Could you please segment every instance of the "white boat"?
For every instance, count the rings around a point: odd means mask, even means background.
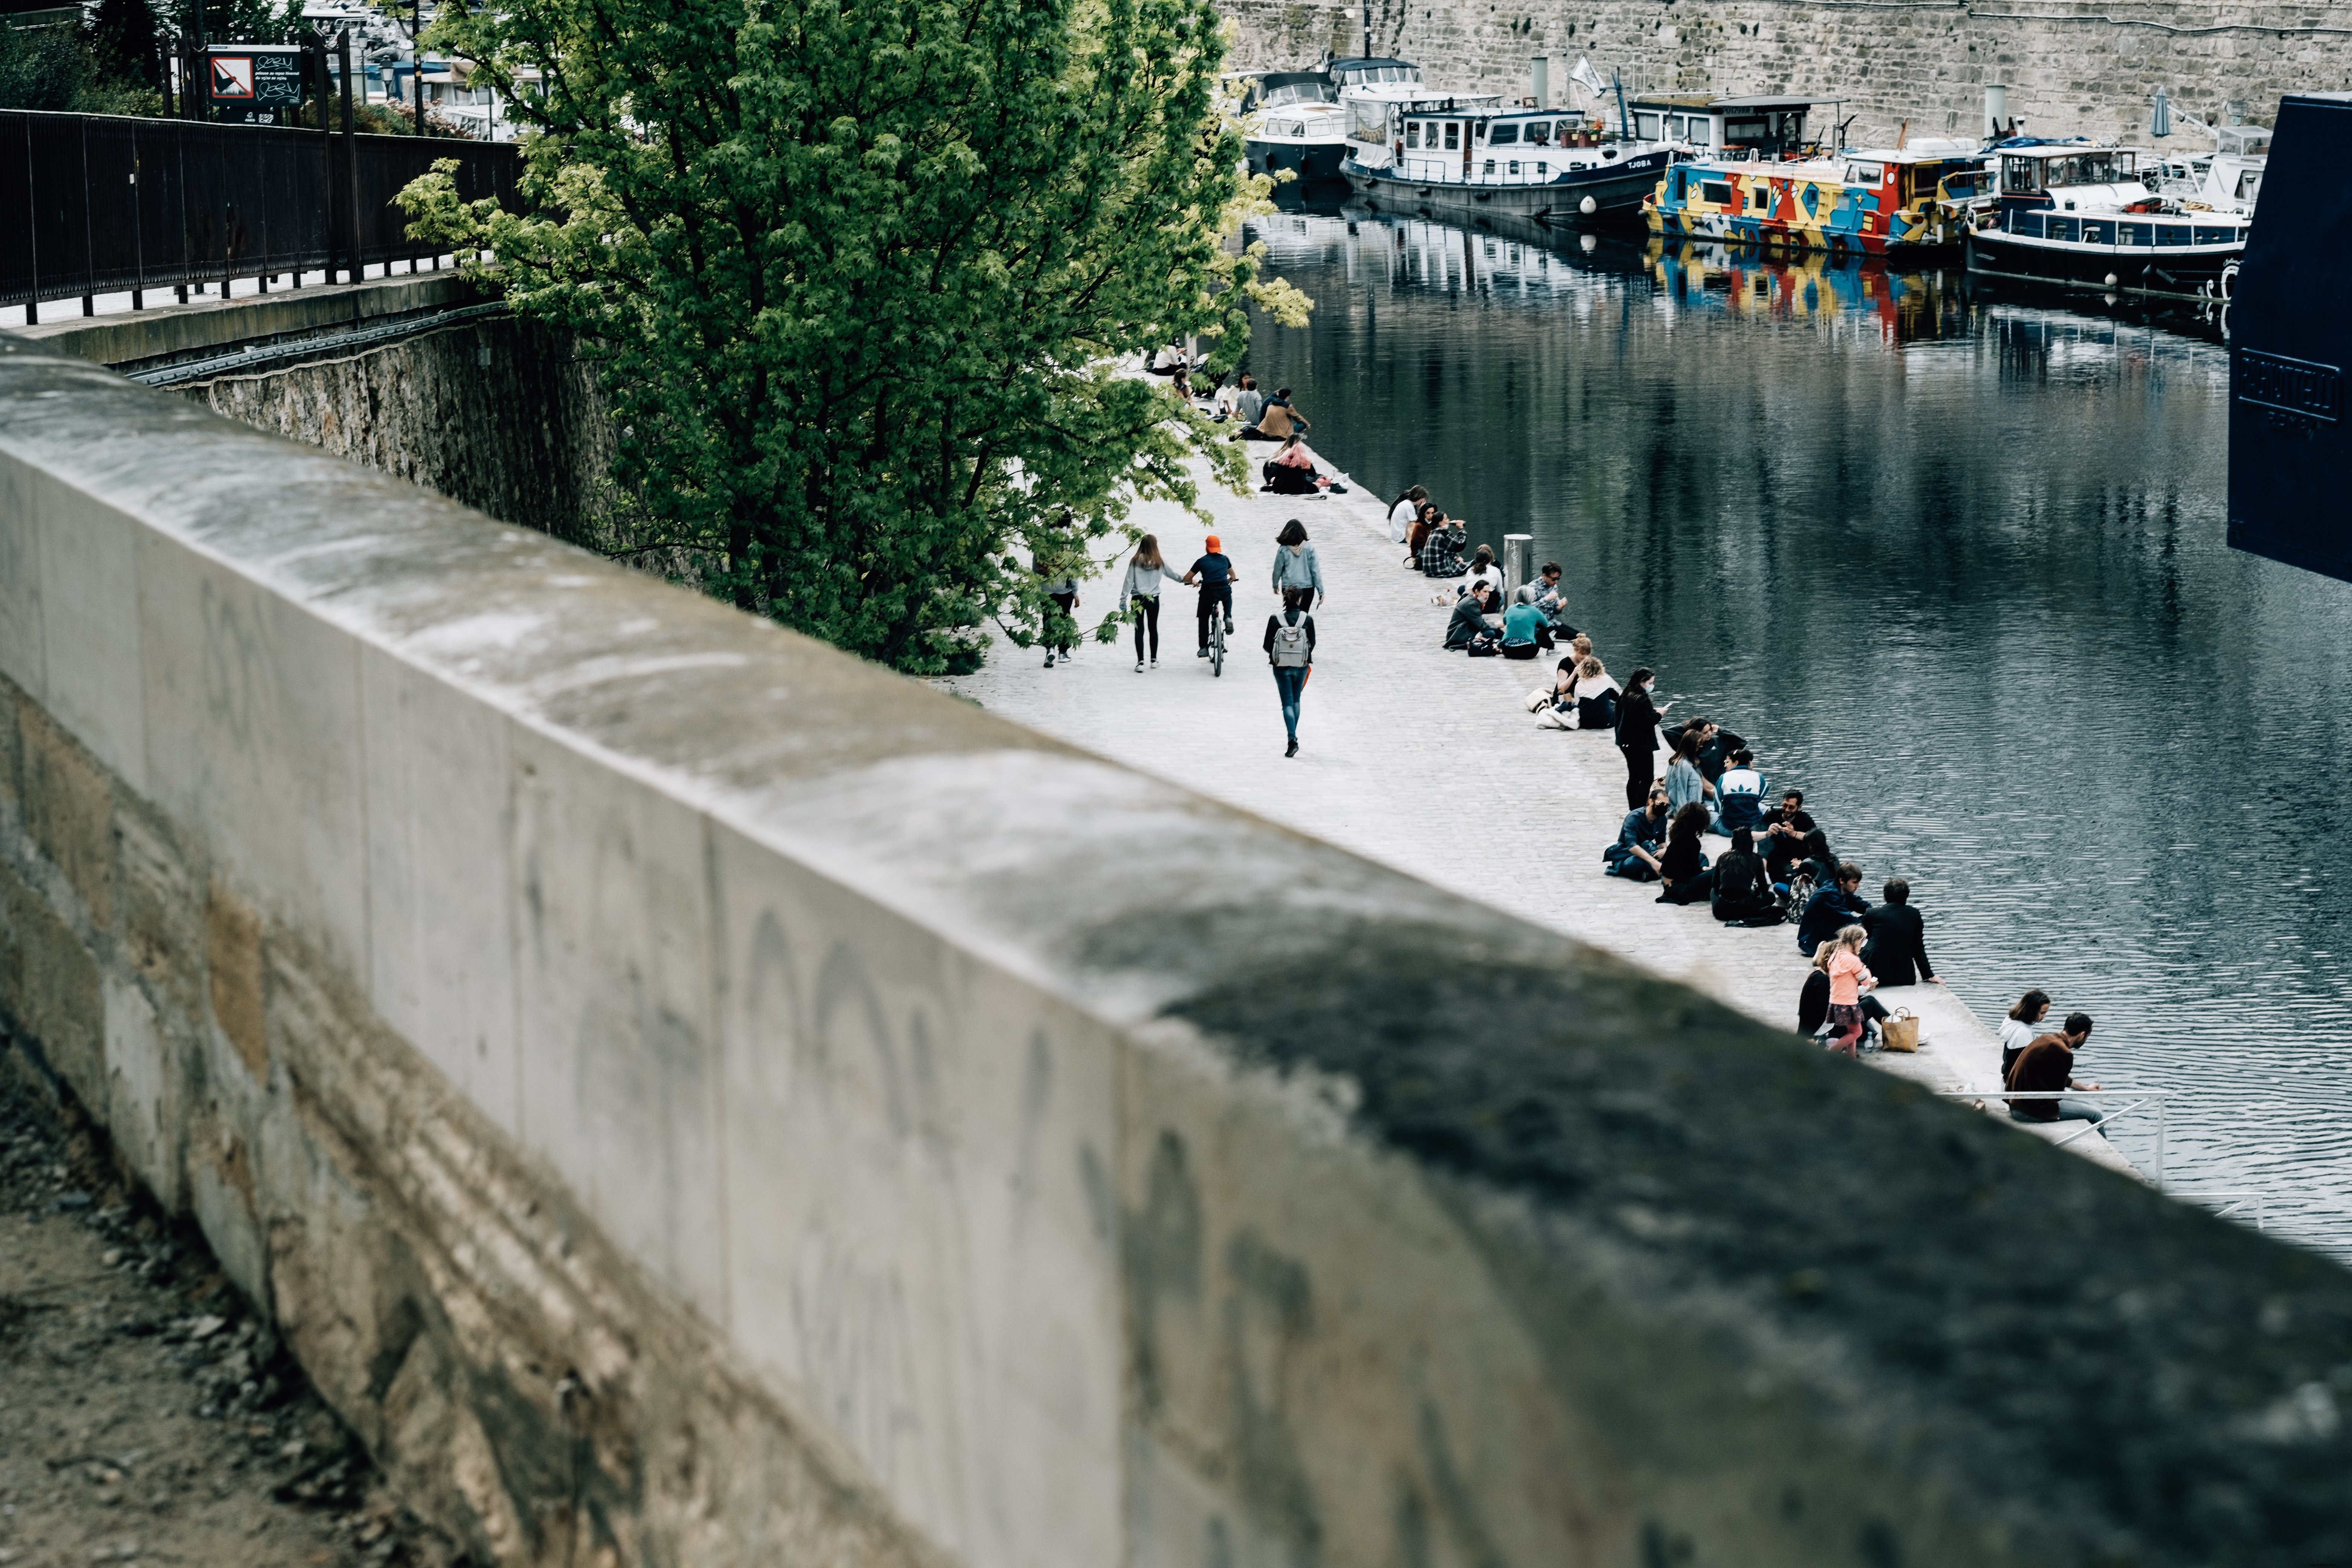
[[[1338,180],[1346,152],[1344,116],[1338,99],[1339,89],[1327,70],[1269,73],[1252,79],[1245,101],[1245,149],[1250,173],[1276,175],[1288,171],[1300,181]]]
[[[2217,156],[2195,177],[2190,195],[2168,189],[2163,159],[2132,149],[2097,146],[2085,142],[2009,142],[1991,150],[1999,161],[1998,209],[1979,218],[1968,237],[1968,268],[1974,274],[2123,294],[2186,298],[2224,297],[2245,247],[2254,201],[2221,192],[2222,183],[2233,192],[2250,170]],[[2251,170],[2252,189],[2259,192],[2260,172]]]
[[[1502,109],[1494,99],[1420,97],[1375,101],[1348,100],[1350,155],[1343,169],[1352,188],[1374,209],[1474,218],[1500,214],[1548,222],[1570,222],[1635,211],[1678,153],[1668,142],[1624,140],[1577,110]]]

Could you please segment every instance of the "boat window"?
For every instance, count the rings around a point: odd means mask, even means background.
[[[2157,244],[2161,247],[2175,247],[2188,245],[2190,236],[2190,226],[2186,224],[2167,223],[2155,226]]]
[[[1978,195],[1983,172],[1979,169],[1969,167],[1953,170],[1945,175],[1940,183],[1946,195],[1953,199],[1966,199]]]
[[[1525,125],[1524,139],[1527,143],[1536,145],[1549,145],[1550,141],[1551,121],[1540,121]]]
[[[1735,200],[1733,189],[1730,184],[1725,181],[1707,181],[1701,184],[1701,199],[1706,202],[1723,206],[1731,206]]]
[[[2102,150],[2045,160],[2045,177],[2047,188],[2062,188],[2119,183],[2133,177],[2134,155],[2126,152]]]
[[[1666,117],[1666,132],[1668,139],[1678,141],[1685,139],[1686,132],[1686,120],[1685,116],[1676,114]]]
[[[2233,226],[2210,226],[2200,225],[2195,227],[2195,243],[2200,245],[2224,245],[2236,243],[2240,232]]]
[[[1519,160],[1513,160],[1508,162],[1507,174],[1516,177],[1521,172]]]
[[[2110,221],[2084,219],[2080,225],[2081,242],[2087,244],[2108,245],[2114,243],[2114,224]]]
[[[1804,210],[1808,217],[1817,216],[1819,209],[1819,191],[1817,186],[1808,184],[1802,187],[1801,200]]]
[[[1444,125],[1444,146],[1446,151],[1459,150],[1461,125],[1459,121],[1446,121]]]
[[[2077,240],[2079,221],[2073,217],[2052,215],[2046,219],[2046,235],[2049,239],[2071,242]]]
[[[2009,158],[2003,160],[2001,189],[2004,193],[2021,195],[2036,193],[2041,190],[2039,160],[2027,158]]]
[[[1549,172],[1549,164],[1547,161],[1539,160],[1535,163],[1535,172],[1539,178],[1548,177]]]
[[[1694,116],[1689,118],[1689,139],[1695,145],[1704,147],[1712,145],[1713,129],[1714,122],[1710,117]]]
[[[1755,211],[1761,213],[1770,211],[1771,196],[1769,184],[1759,182],[1750,187],[1751,205]]]
[[[2148,247],[2152,245],[2151,226],[2144,223],[2124,223],[2117,226],[2117,243],[2124,247]]]
[[[1654,111],[1640,111],[1633,115],[1636,140],[1654,141],[1659,137],[1661,115]]]
[[[1495,174],[1496,168],[1496,162],[1491,158],[1484,161],[1482,172],[1486,174],[1490,175]]]
[[[1762,118],[1727,120],[1725,130],[1726,144],[1760,142],[1766,139],[1768,130],[1766,122]]]
[[[1421,123],[1417,121],[1408,122],[1406,129],[1406,145],[1408,149],[1418,149],[1421,144]]]
[[[2028,237],[2041,237],[2043,234],[2045,214],[2038,212],[2018,212],[2011,216],[2008,223],[2009,231],[2015,236]]]
[[[1845,176],[1849,182],[1861,184],[1876,185],[1881,184],[1885,174],[1883,164],[1856,163],[1848,165]]]
[[[1562,121],[1557,123],[1557,142],[1563,147],[1570,145],[1575,121]]]
[[[1519,136],[1519,126],[1515,123],[1506,123],[1494,126],[1489,138],[1490,145],[1499,145],[1516,143]]]

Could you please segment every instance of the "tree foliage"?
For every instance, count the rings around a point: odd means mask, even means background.
[[[530,216],[460,204],[445,170],[405,194],[414,230],[462,248],[488,247],[514,307],[572,330],[600,359],[620,437],[615,474],[651,523],[638,546],[688,559],[709,590],[869,657],[927,674],[975,663],[990,618],[1026,643],[1046,607],[1023,554],[1050,574],[1072,566],[1145,495],[1198,502],[1188,458],[1207,451],[1229,485],[1242,462],[1157,383],[1113,373],[1152,347],[1197,333],[1221,368],[1242,354],[1252,298],[1303,322],[1304,299],[1257,276],[1258,256],[1223,243],[1265,187],[1240,173],[1241,147],[1218,98],[1224,40],[1208,0],[520,0],[441,21],[428,40],[477,61],[540,130],[526,162]],[[543,72],[543,94],[513,90],[524,67]]]

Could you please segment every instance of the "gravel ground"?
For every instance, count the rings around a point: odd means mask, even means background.
[[[455,1555],[385,1492],[372,1463],[244,1299],[226,1282],[194,1226],[168,1219],[118,1176],[103,1135],[70,1105],[55,1103],[0,1036],[0,1565],[26,1568],[136,1562],[271,1568],[279,1564],[454,1564]]]

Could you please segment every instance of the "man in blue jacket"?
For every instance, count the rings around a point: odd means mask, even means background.
[[[1603,849],[1605,873],[1640,881],[1656,880],[1660,875],[1660,857],[1666,831],[1668,798],[1663,784],[1654,784],[1650,791],[1645,808],[1629,812],[1623,819],[1617,841]]]
[[[1821,942],[1831,938],[1846,926],[1858,923],[1870,907],[1857,893],[1864,873],[1851,862],[1840,861],[1836,871],[1836,886],[1817,890],[1802,914],[1797,935],[1799,949],[1810,959]]]

